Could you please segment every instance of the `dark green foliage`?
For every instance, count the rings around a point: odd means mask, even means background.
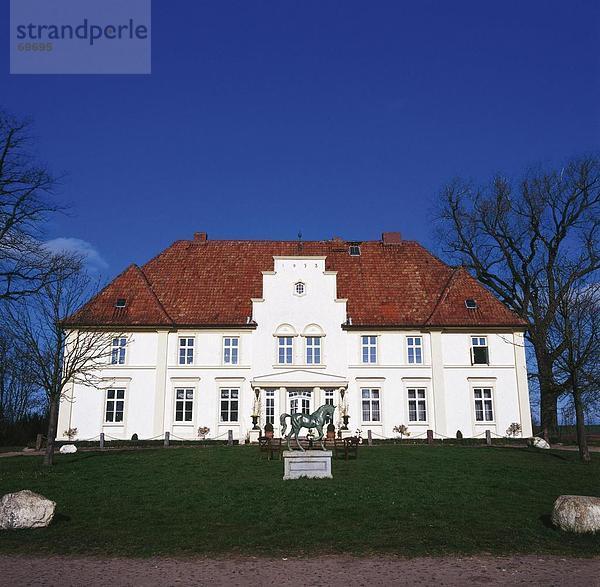
[[[282,481],[282,461],[261,459],[257,446],[229,448],[215,446],[112,452],[80,452],[74,455],[57,455],[55,467],[43,468],[38,457],[16,457],[0,459],[0,493],[29,488],[58,502],[56,519],[48,529],[0,532],[0,552],[29,554],[37,552],[125,556],[228,554],[232,553],[289,555],[345,552],[360,554],[394,553],[408,556],[481,553],[507,554],[512,552],[585,556],[600,555],[600,537],[567,535],[550,527],[549,518],[554,500],[561,494],[598,495],[600,460],[595,452],[590,465],[579,464],[577,453],[513,448],[400,445],[360,447],[357,461],[333,461],[333,480]],[[307,518],[316,521],[311,530],[302,530]]]

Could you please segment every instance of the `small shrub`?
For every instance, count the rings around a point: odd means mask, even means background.
[[[78,429],[73,427],[64,431],[63,434],[65,436],[71,441],[72,440],[76,437],[78,433]]]
[[[134,433],[131,438],[132,441],[138,441],[139,439],[137,433]]]
[[[516,438],[516,437],[521,435],[522,430],[520,424],[516,422],[512,422],[506,431],[506,436],[510,438]]]
[[[408,437],[410,436],[410,432],[407,427],[406,425],[402,424],[398,425],[393,428],[393,432],[394,432],[400,435],[400,439],[402,440],[404,436]]]

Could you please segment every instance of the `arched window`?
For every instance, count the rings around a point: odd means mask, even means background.
[[[274,335],[277,341],[277,351],[276,359],[278,364],[286,365],[293,364],[294,360],[294,345],[293,343],[294,339],[297,335],[296,330],[289,324],[281,324],[276,330]]]
[[[305,340],[305,355],[304,357],[306,365],[320,365],[323,361],[323,341],[325,334],[322,328],[316,324],[310,324],[304,328],[303,334],[302,334]]]

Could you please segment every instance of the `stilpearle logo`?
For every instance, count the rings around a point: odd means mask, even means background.
[[[11,0],[10,41],[10,71],[14,74],[51,74],[55,73],[86,74],[147,74],[151,72],[151,9],[150,0]]]

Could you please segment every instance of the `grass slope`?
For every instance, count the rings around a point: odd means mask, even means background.
[[[561,494],[599,495],[600,461],[595,453],[591,465],[579,464],[576,453],[521,449],[408,446],[363,447],[357,461],[333,461],[334,480],[282,481],[282,462],[260,460],[257,447],[219,447],[60,455],[51,471],[43,468],[38,457],[16,457],[0,459],[0,494],[27,488],[38,492],[58,502],[56,519],[48,529],[0,532],[0,553],[46,552],[68,554],[100,554],[132,556],[247,553],[284,555],[343,552],[360,554],[387,553],[410,555],[461,553],[549,553],[591,556],[600,554],[600,536],[575,536],[562,533],[550,527],[549,518],[554,500]]]

